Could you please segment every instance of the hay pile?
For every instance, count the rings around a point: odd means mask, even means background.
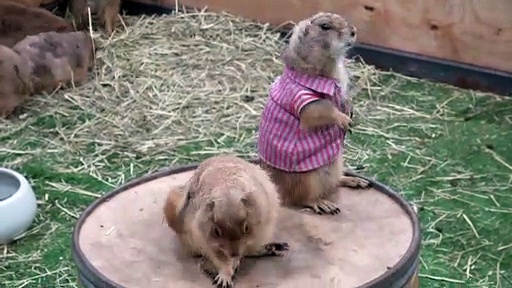
[[[37,114],[48,116],[49,133],[56,137],[46,140],[46,148],[31,153],[54,153],[60,156],[64,167],[80,158],[80,164],[74,164],[73,172],[85,170],[92,172],[112,163],[105,160],[114,153],[125,162],[129,158],[140,161],[166,157],[170,164],[183,158],[175,148],[196,143],[210,143],[210,147],[196,152],[208,154],[221,152],[222,141],[230,141],[230,150],[245,156],[254,156],[254,135],[271,81],[281,72],[282,65],[279,54],[284,44],[279,38],[279,34],[269,27],[224,14],[193,13],[153,17],[125,17],[126,29],[121,29],[110,39],[99,37],[95,39],[97,49],[96,68],[90,82],[80,87],[63,89],[49,96],[37,96],[28,106],[28,112],[24,122],[3,122],[0,127],[3,138],[16,141],[7,135],[37,119]],[[37,137],[45,132],[39,130],[28,136],[25,131],[23,137]],[[4,147],[15,147],[6,142]],[[15,161],[24,161],[22,156]]]
[[[62,171],[85,172],[101,180],[106,167],[117,164],[123,165],[130,160],[145,171],[152,171],[163,167],[153,160],[164,159],[169,166],[177,161],[185,162],[189,161],[180,148],[201,143],[201,157],[205,157],[220,152],[234,152],[247,157],[255,156],[255,133],[270,83],[282,70],[282,63],[279,56],[284,44],[278,33],[269,27],[229,15],[199,12],[164,16],[124,17],[125,29],[121,28],[109,39],[95,34],[95,44],[97,48],[95,71],[87,84],[79,87],[62,89],[50,95],[37,96],[25,106],[28,113],[19,121],[0,121],[0,139],[6,147],[19,147],[18,139],[13,133],[19,132],[20,137],[30,142],[36,141],[38,149],[21,152],[8,166],[24,161],[32,157],[49,157],[54,164],[57,156]],[[367,81],[373,70],[358,64],[354,69],[365,89],[371,86]],[[36,121],[43,121],[48,130],[34,129],[23,129]],[[4,153],[17,152],[4,149]],[[119,184],[126,179],[119,179]]]
[[[195,13],[153,17],[125,17],[126,29],[119,29],[110,40],[97,36],[97,68],[89,83],[75,89],[63,89],[51,95],[40,95],[26,105],[28,111],[20,120],[0,121],[0,158],[2,165],[24,171],[36,188],[41,210],[32,229],[24,235],[28,239],[11,248],[0,247],[0,279],[6,279],[2,284],[18,287],[76,287],[75,267],[69,255],[69,238],[74,221],[92,199],[133,178],[178,162],[190,163],[220,152],[234,152],[246,157],[255,157],[255,134],[270,83],[282,70],[279,53],[283,46],[276,32],[265,26],[224,14]],[[510,267],[510,233],[502,223],[510,223],[510,162],[508,151],[512,120],[507,112],[512,106],[511,100],[401,76],[378,72],[370,66],[351,63],[351,71],[356,74],[361,92],[355,99],[356,121],[362,124],[353,129],[358,146],[353,148],[350,135],[345,156],[349,165],[363,163],[369,166],[366,174],[386,183],[423,208],[422,281],[434,288],[464,282],[485,287],[510,287],[512,277],[502,267]],[[480,151],[481,145],[494,144],[499,149]],[[474,121],[464,121],[470,115]]]

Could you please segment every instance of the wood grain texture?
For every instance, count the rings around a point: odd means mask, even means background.
[[[344,16],[358,28],[360,42],[396,49],[489,68],[512,72],[512,0],[306,0],[196,0],[180,0],[178,5],[194,8],[203,8],[207,6],[210,11],[224,11],[257,21],[278,25],[291,21],[296,22],[320,11],[335,12]],[[176,5],[176,0],[131,0],[172,8]]]

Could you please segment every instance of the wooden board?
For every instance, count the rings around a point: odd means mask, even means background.
[[[397,287],[410,278],[418,260],[420,239],[418,222],[405,200],[381,187],[379,183],[373,181],[370,189],[352,189],[340,186],[338,196],[331,198],[342,209],[339,215],[319,215],[285,207],[280,208],[272,241],[289,243],[291,249],[282,257],[244,258],[237,273],[235,288],[272,287],[277,288],[312,287]],[[95,278],[113,282],[124,287],[180,288],[211,287],[211,280],[198,270],[198,259],[183,251],[179,240],[165,222],[162,209],[168,195],[177,191],[172,188],[183,185],[190,179],[194,171],[165,170],[156,174],[137,179],[93,204],[81,216],[74,231],[73,250],[78,261],[79,271],[80,276],[95,274],[89,277],[90,281]],[[405,287],[418,288],[414,277]],[[94,285],[94,287],[113,287],[102,285]]]
[[[319,11],[335,12],[344,16],[358,28],[359,42],[416,53],[488,68],[512,72],[512,0],[506,0],[256,0],[178,0],[179,6],[200,9],[206,7],[211,11],[223,11],[261,22],[269,23],[277,26],[289,21],[296,22]],[[137,2],[154,4],[169,8],[175,8],[176,0],[131,0]]]

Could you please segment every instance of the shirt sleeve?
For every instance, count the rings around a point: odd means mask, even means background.
[[[312,91],[302,90],[294,96],[291,100],[291,111],[294,116],[299,117],[301,111],[306,105],[318,100],[323,99],[317,95],[313,92]]]

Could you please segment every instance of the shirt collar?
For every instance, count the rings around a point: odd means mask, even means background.
[[[284,71],[286,76],[287,76],[300,85],[320,93],[327,94],[331,96],[335,96],[337,87],[339,89],[339,84],[337,79],[330,78],[318,76],[314,76],[298,72],[291,67],[285,66]]]

